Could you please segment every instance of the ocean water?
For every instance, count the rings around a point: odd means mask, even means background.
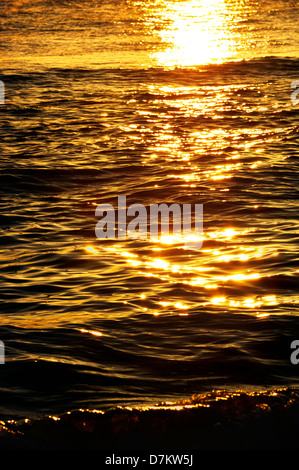
[[[162,402],[175,411],[183,404],[204,406],[207,394],[219,394],[216,401],[241,396],[253,401],[253,406],[260,406],[260,395],[271,401],[260,409],[272,411],[271,397],[287,396],[287,403],[298,403],[299,364],[291,362],[292,342],[299,339],[298,175],[298,104],[291,100],[293,82],[299,78],[299,48],[296,40],[298,5],[296,1],[203,0],[99,1],[8,1],[0,5],[1,70],[0,79],[5,84],[5,103],[0,105],[1,278],[0,289],[0,338],[5,348],[5,364],[0,364],[0,416],[5,432],[9,423],[66,414],[77,410],[105,412],[121,408],[149,410]],[[98,239],[95,234],[97,205],[107,203],[117,208],[118,196],[126,196],[128,204],[203,204],[203,247],[190,251],[177,236],[154,239]]]

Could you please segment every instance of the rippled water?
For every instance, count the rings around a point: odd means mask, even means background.
[[[134,1],[46,2],[9,1],[1,9],[2,66],[0,78],[5,84],[5,105],[0,105],[1,148],[1,320],[0,339],[5,343],[5,365],[0,365],[1,416],[5,419],[59,414],[76,409],[105,409],[119,405],[144,406],[165,400],[174,402],[215,389],[255,391],[298,386],[298,367],[290,362],[291,342],[298,338],[298,281],[299,277],[297,200],[298,194],[298,107],[291,103],[291,82],[298,79],[299,51],[296,42],[298,7],[296,2],[213,1],[209,2],[159,0],[145,3]],[[95,208],[103,202],[117,206],[117,196],[126,194],[128,204],[180,203],[204,204],[204,241],[200,250],[186,250],[181,241],[171,237],[159,240],[97,240]]]

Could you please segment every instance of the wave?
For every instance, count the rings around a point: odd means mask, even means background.
[[[118,451],[131,450],[150,451],[151,449],[167,451],[175,449],[177,453],[183,450],[195,451],[212,450],[283,450],[298,449],[299,445],[298,429],[299,411],[299,388],[285,388],[266,391],[254,391],[247,393],[240,391],[233,392],[217,391],[173,403],[162,403],[145,407],[125,408],[120,407],[105,411],[83,409],[71,411],[60,416],[43,416],[38,419],[17,421],[13,420],[1,421],[0,432],[0,449],[77,450]]]

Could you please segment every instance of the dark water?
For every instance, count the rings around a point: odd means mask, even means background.
[[[278,389],[292,389],[291,397],[297,404],[298,366],[290,361],[292,340],[299,339],[298,316],[298,105],[291,104],[291,83],[298,78],[299,52],[295,38],[297,2],[204,2],[63,2],[10,2],[1,18],[3,54],[0,79],[5,83],[5,104],[0,106],[1,275],[0,338],[5,344],[5,364],[0,365],[0,408],[2,420],[60,415],[73,410],[106,410],[118,406],[145,407],[165,401],[175,403],[219,389],[231,394],[238,389],[257,405],[253,394],[264,391],[269,400]],[[95,235],[95,206],[105,202],[117,207],[117,196],[126,194],[128,204],[178,203],[204,204],[204,240],[201,250],[186,250],[180,240],[98,240]],[[193,37],[194,31],[203,35],[192,49],[183,42]],[[230,41],[224,51],[213,47]]]

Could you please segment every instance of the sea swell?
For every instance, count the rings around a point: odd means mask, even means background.
[[[115,2],[106,2],[103,18],[95,18],[93,9],[86,4],[93,31],[89,50],[97,54],[85,62],[87,50],[73,61],[78,46],[71,33],[72,20],[79,32],[82,8],[74,16],[68,15],[71,2],[53,3],[47,45],[39,44],[20,72],[20,61],[36,33],[32,32],[12,57],[6,56],[1,79],[5,82],[6,104],[0,108],[1,143],[0,178],[1,305],[1,339],[5,346],[5,364],[0,365],[1,424],[0,447],[26,449],[70,448],[111,450],[159,448],[220,449],[298,448],[298,365],[291,362],[291,343],[298,338],[298,292],[299,278],[297,201],[298,193],[298,109],[291,103],[291,82],[297,78],[298,58],[278,53],[280,39],[270,54],[244,60],[228,60],[218,64],[156,66],[136,59],[133,66],[118,61],[119,50],[137,57],[145,44],[121,35],[124,23],[141,32],[149,26],[138,19],[140,3],[131,3],[133,18],[114,21]],[[126,195],[128,204],[139,203],[148,208],[151,203],[204,204],[204,239],[202,250],[187,251],[179,240],[99,240],[95,235],[97,204],[107,203],[116,208],[118,195]],[[44,19],[42,5],[10,2],[13,7],[32,8],[35,18]],[[8,33],[15,42],[18,22],[27,25],[29,14],[10,21]],[[62,20],[52,32],[57,10],[70,21],[65,28]],[[60,44],[73,45],[69,53],[61,54]],[[36,68],[32,65],[42,51],[45,57]],[[152,37],[147,44],[150,51],[155,41]],[[8,51],[17,43],[6,41]],[[114,57],[101,62],[106,52]],[[114,44],[109,43],[115,26]],[[245,24],[256,25],[249,17]]]
[[[172,451],[176,454],[187,450],[189,454],[195,452],[195,458],[202,457],[198,452],[209,451],[288,450],[298,449],[298,430],[299,422],[298,389],[288,388],[262,392],[245,393],[241,391],[233,393],[224,391],[211,393],[175,403],[163,403],[159,405],[133,409],[119,408],[103,412],[99,410],[77,410],[58,416],[46,416],[39,419],[6,422],[1,420],[0,433],[0,450],[96,450],[99,462],[113,451],[119,456],[124,452],[145,452],[145,455],[163,451],[163,455]]]

